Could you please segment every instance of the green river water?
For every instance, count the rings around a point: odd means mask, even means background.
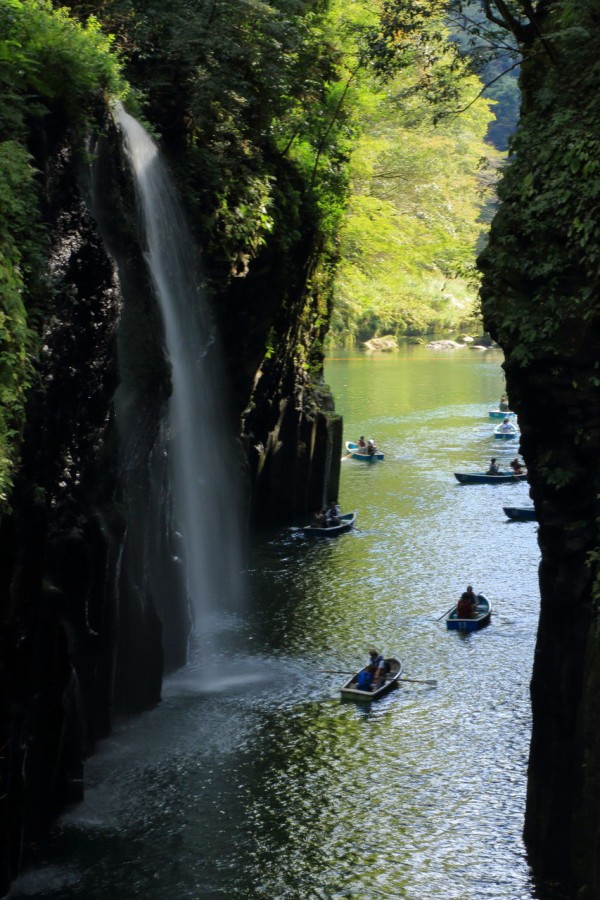
[[[382,463],[343,462],[340,501],[343,511],[358,510],[356,531],[330,540],[307,540],[296,526],[260,535],[251,546],[246,612],[219,624],[229,642],[219,683],[208,690],[193,663],[168,680],[159,708],[119,724],[87,765],[85,802],[62,817],[14,889],[14,897],[165,900],[226,898],[284,900],[405,898],[411,900],[532,900],[536,897],[522,841],[530,720],[529,685],[539,604],[536,524],[508,522],[501,506],[530,504],[527,484],[460,486],[452,472],[482,468],[493,454],[507,462],[517,454],[515,442],[495,442],[487,410],[503,392],[502,357],[497,351],[435,352],[418,347],[387,355],[336,352],[326,362],[326,374],[345,422],[345,438],[374,437],[387,456]],[[408,683],[371,706],[339,702],[340,677],[322,671],[361,667],[371,644],[403,660],[407,677],[438,680],[437,687]],[[491,599],[494,612],[490,627],[470,635],[447,632],[442,617],[469,582]]]

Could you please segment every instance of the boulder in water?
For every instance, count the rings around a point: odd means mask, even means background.
[[[428,349],[439,350],[451,350],[459,348],[464,346],[464,345],[452,340],[448,339],[444,339],[431,342],[425,345]]]
[[[393,336],[385,336],[383,337],[375,337],[363,343],[367,350],[389,352],[399,350],[396,340]]]

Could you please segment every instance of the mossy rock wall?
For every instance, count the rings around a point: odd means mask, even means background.
[[[89,169],[65,121],[52,117],[32,134],[31,146],[40,176],[40,190],[49,238],[47,274],[48,295],[40,328],[42,347],[35,386],[30,392],[21,462],[10,504],[1,522],[0,583],[2,594],[2,713],[0,720],[5,772],[1,851],[3,885],[18,871],[22,852],[66,802],[80,799],[83,791],[83,761],[99,736],[107,734],[116,708],[147,708],[159,700],[162,669],[160,628],[154,611],[115,587],[125,532],[113,400],[118,381],[116,341],[122,296],[114,264],[107,253],[89,204]],[[124,621],[134,620],[142,655],[148,662],[145,681],[131,699],[119,694],[118,685],[132,685],[131,662],[120,641]],[[99,107],[99,125],[110,130],[110,121]]]
[[[600,45],[593,4],[546,4],[537,25],[549,37],[544,45],[534,38],[522,71],[523,110],[511,157],[500,187],[501,206],[492,227],[489,245],[479,261],[484,274],[482,293],[486,327],[506,352],[505,370],[510,401],[520,417],[522,452],[530,472],[530,487],[539,521],[541,611],[531,688],[533,721],[525,831],[526,842],[543,897],[551,897],[550,883],[558,882],[567,897],[594,898],[600,896],[598,853],[600,814],[595,800],[600,777],[599,728],[600,719],[598,606],[600,526],[600,271],[597,264],[600,241],[600,166],[595,148],[600,147],[600,98],[597,59]]]

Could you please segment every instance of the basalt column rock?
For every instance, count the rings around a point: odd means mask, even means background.
[[[311,513],[338,495],[342,449],[342,418],[336,414],[333,396],[323,381],[323,345],[331,314],[333,261],[325,252],[308,214],[294,241],[275,231],[272,241],[240,276],[232,278],[218,305],[225,312],[220,319],[233,391],[233,399],[241,414],[241,435],[247,471],[251,522],[263,524],[290,522]],[[289,179],[288,191],[293,191],[294,179],[285,168],[277,175],[280,186]]]
[[[539,5],[535,26],[516,35],[528,43],[521,75],[522,113],[512,155],[499,188],[501,204],[492,227],[489,246],[479,261],[484,274],[482,291],[485,325],[503,348],[509,400],[519,416],[522,452],[530,473],[530,487],[539,522],[541,611],[531,688],[533,728],[529,766],[525,838],[542,897],[554,896],[547,884],[558,881],[567,897],[590,900],[600,897],[600,638],[599,619],[600,587],[600,285],[598,254],[600,235],[597,160],[588,165],[590,148],[599,141],[600,107],[596,61],[600,48],[595,6],[587,3],[559,5],[552,2]]]
[[[338,497],[342,448],[342,417],[335,413],[334,399],[327,385],[322,382],[323,357],[319,349],[323,336],[312,337],[310,327],[306,328],[306,318],[316,300],[299,291],[298,304],[304,312],[292,313],[288,332],[278,336],[275,352],[262,359],[255,373],[250,401],[242,416],[242,442],[246,459],[251,521],[266,524],[289,522],[313,512],[330,500]],[[305,355],[311,363],[300,362],[298,357]]]
[[[66,802],[81,798],[83,761],[98,734],[106,733],[111,713],[113,614],[107,596],[107,573],[115,567],[120,524],[114,515],[115,529],[107,527],[107,510],[115,499],[115,467],[109,451],[113,441],[111,402],[117,379],[114,354],[114,330],[119,308],[119,295],[113,271],[83,199],[67,134],[46,134],[38,144],[46,149],[37,166],[44,175],[46,218],[53,239],[48,262],[48,294],[37,383],[30,395],[20,469],[11,500],[11,512],[3,516],[1,531],[0,584],[2,592],[2,647],[4,792],[7,815],[3,822],[8,876],[17,872],[22,849]]]
[[[117,327],[122,305],[121,284],[89,208],[89,166],[73,149],[72,135],[63,121],[48,116],[44,131],[35,132],[31,144],[40,174],[45,222],[51,239],[47,264],[48,296],[40,328],[42,346],[36,382],[29,396],[21,465],[11,498],[11,509],[4,514],[0,528],[1,670],[0,743],[2,747],[3,800],[0,816],[0,876],[4,887],[18,870],[23,851],[66,803],[82,798],[83,762],[99,736],[107,734],[116,709],[145,709],[159,701],[163,669],[161,629],[152,597],[137,598],[123,589],[125,519],[113,401],[119,378],[117,367]],[[123,635],[135,628],[135,640],[127,644]],[[130,673],[144,669],[144,678],[135,680]],[[104,130],[110,132],[110,119],[103,119]]]
[[[261,421],[261,413],[276,413],[275,424],[267,424],[265,441],[254,442],[249,448],[253,490],[252,503],[256,520],[263,522],[285,522],[320,508],[333,498],[337,499],[340,471],[342,432],[342,418],[334,412],[333,400],[327,386],[316,389],[300,384],[292,397],[286,396],[274,402],[271,398],[264,398],[264,407],[260,403],[259,395],[255,393],[255,406],[247,420],[250,427],[260,434],[269,420],[266,415]]]
[[[530,472],[530,487],[539,522],[541,610],[531,687],[533,726],[530,755],[525,835],[531,860],[542,884],[540,897],[555,897],[544,884],[561,881],[568,897],[597,897],[598,820],[597,795],[599,768],[598,614],[594,588],[597,563],[600,482],[595,472],[600,448],[600,398],[597,387],[588,379],[594,364],[582,354],[578,360],[537,361],[525,367],[512,365],[510,351],[506,365],[508,393],[518,412],[522,435],[520,447]],[[577,893],[590,878],[590,892]],[[592,353],[600,353],[600,345]]]

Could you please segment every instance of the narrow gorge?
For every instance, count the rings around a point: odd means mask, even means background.
[[[195,634],[209,660],[223,612],[235,617],[241,601],[245,540],[259,528],[298,522],[338,493],[343,423],[324,377],[325,343],[334,311],[334,285],[360,113],[343,105],[363,65],[369,78],[390,76],[396,56],[411,63],[416,24],[401,4],[384,4],[380,31],[366,29],[360,57],[342,43],[343,3],[201,4],[193,12],[180,0],[168,18],[159,4],[119,0],[68,3],[70,14],[43,0],[0,0],[2,98],[0,266],[3,403],[0,536],[2,805],[0,815],[0,886],[5,894],[32,846],[65,807],[83,798],[86,761],[119,716],[152,709],[160,702],[164,676],[185,664]],[[487,246],[479,255],[483,325],[504,352],[507,389],[521,427],[521,444],[539,522],[541,613],[531,688],[533,725],[524,834],[540,900],[600,897],[600,828],[595,791],[600,778],[598,581],[600,508],[597,462],[600,445],[598,15],[594,1],[482,4],[490,22],[509,35],[520,61],[521,117],[498,188],[499,199]],[[401,100],[408,104],[419,90],[407,82]]]

